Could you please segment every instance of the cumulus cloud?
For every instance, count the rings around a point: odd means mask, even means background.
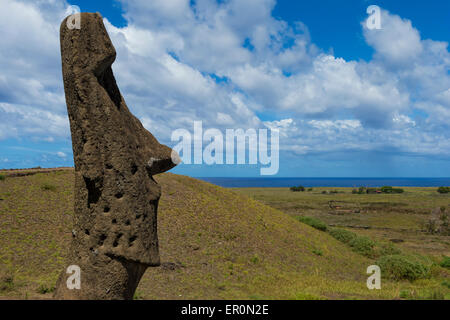
[[[37,2],[23,1],[0,0],[0,29],[2,33],[0,40],[0,108],[0,139],[15,137],[25,137],[30,135],[45,138],[49,136],[66,137],[68,133],[68,126],[60,66],[59,39],[59,24],[63,17],[67,4],[62,1],[41,1]]]
[[[324,52],[313,43],[306,25],[300,22],[289,24],[272,16],[275,0],[226,1],[200,0],[193,2],[186,0],[122,0],[127,26],[118,28],[105,19],[105,24],[118,53],[113,69],[123,95],[129,107],[158,139],[170,144],[171,131],[179,128],[192,129],[193,121],[202,119],[204,128],[276,128],[280,130],[281,149],[296,155],[347,150],[395,150],[399,152],[429,155],[449,154],[450,80],[450,55],[447,43],[422,38],[413,22],[382,10],[382,30],[368,30],[362,21],[361,31],[368,45],[375,49],[371,61],[349,61]],[[0,118],[0,139],[31,136],[48,141],[64,139],[70,135],[65,106],[61,75],[58,36],[59,25],[69,4],[62,0],[23,1],[13,0],[0,0],[0,29]]]

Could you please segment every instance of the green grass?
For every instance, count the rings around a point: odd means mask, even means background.
[[[414,210],[401,213],[415,218],[417,209],[426,211],[431,192],[426,190],[411,191],[407,188],[402,196],[394,194],[374,199],[366,195],[357,195],[362,208],[366,208],[361,217],[329,215],[328,201],[334,199],[351,201],[351,190],[338,188],[339,194],[322,195],[323,187],[309,192],[292,192],[287,188],[280,191],[256,191],[261,195],[258,200],[248,190],[242,194],[187,177],[170,174],[163,174],[155,177],[163,189],[158,212],[158,233],[162,263],[172,263],[179,267],[173,269],[161,267],[149,268],[140,282],[136,298],[143,299],[251,299],[258,296],[267,299],[398,299],[401,291],[420,292],[420,297],[432,296],[434,290],[439,287],[446,296],[448,288],[441,284],[449,274],[447,270],[438,266],[432,277],[405,283],[388,279],[383,281],[381,290],[368,290],[366,268],[377,261],[356,252],[347,244],[331,234],[335,227],[326,227],[327,232],[320,231],[294,220],[291,216],[309,216],[325,224],[358,225],[371,225],[416,226],[420,219],[410,221],[402,216],[388,218],[398,210]],[[0,296],[15,299],[51,297],[51,291],[64,265],[71,238],[73,215],[74,178],[72,169],[21,177],[7,178],[0,186],[0,259],[0,275],[8,273],[13,275],[13,285],[1,292]],[[410,239],[408,234],[394,234],[383,229],[383,233],[389,232],[389,236],[380,236],[374,248],[377,254],[380,243],[392,237]],[[433,190],[434,200],[444,205],[450,199],[445,195],[439,195]],[[355,234],[372,238],[371,229],[354,229]],[[439,258],[444,254],[439,242],[433,243],[433,249],[439,252]],[[409,205],[410,200],[417,206],[419,198],[428,199],[418,208]],[[53,191],[41,189],[44,184],[54,186]],[[428,240],[420,240],[421,245],[428,245]],[[314,225],[322,225],[315,220]]]
[[[237,193],[246,195],[293,216],[309,216],[321,220],[331,227],[336,227],[349,230],[360,235],[368,236],[375,241],[387,241],[394,240],[399,249],[434,256],[449,255],[450,249],[450,238],[442,234],[427,235],[423,233],[425,223],[429,220],[432,213],[442,207],[446,208],[450,213],[450,194],[440,194],[436,192],[436,188],[419,187],[415,188],[404,188],[404,194],[352,194],[352,188],[331,188],[315,187],[312,192],[292,192],[287,188],[241,188],[232,189]],[[330,209],[329,201],[334,201],[340,208],[336,210]],[[339,193],[330,195],[329,191],[336,189]]]
[[[329,232],[330,235],[339,241],[344,243],[347,244],[351,241],[358,237],[355,233],[344,229],[338,228],[329,228],[328,232]]]
[[[445,280],[440,284],[443,286],[449,289],[450,289],[450,280]]]
[[[312,227],[321,231],[326,231],[327,229],[327,225],[323,222],[318,219],[306,216],[298,216],[300,217],[296,217],[299,221],[308,225]]]
[[[5,292],[6,290],[6,292],[14,290],[15,286],[14,282],[14,278],[13,275],[9,274],[6,274],[0,277],[0,293]]]
[[[445,268],[450,269],[450,257],[446,257],[448,256],[444,257],[441,263],[440,264],[441,267]]]
[[[54,185],[49,183],[45,183],[41,185],[41,189],[47,191],[56,191],[57,187]]]
[[[375,256],[375,250],[374,252],[375,243],[373,240],[368,237],[363,236],[359,236],[348,242],[348,245],[356,252],[362,255],[367,257],[372,258]]]
[[[450,238],[444,234],[428,234],[424,232],[424,223],[430,219],[430,215],[438,210],[442,212],[450,211],[450,195],[436,193],[436,188],[404,188],[404,193],[352,194],[352,188],[337,188],[338,193],[330,193],[335,189],[317,187],[313,192],[293,193],[287,188],[245,188],[233,189],[236,193],[246,195],[282,211],[296,218],[302,216],[321,221],[326,226],[328,234],[359,254],[368,258],[375,264],[379,261],[383,263],[383,268],[388,268],[383,281],[396,281],[399,285],[397,294],[399,298],[401,289],[408,293],[408,299],[429,299],[442,297],[450,299],[450,290],[445,284],[450,275],[442,258],[450,253]],[[406,278],[415,278],[407,286],[404,282]]]
[[[41,284],[40,284],[37,290],[38,293],[42,294],[46,294],[54,292],[55,288],[55,286],[50,286],[47,284],[43,283]]]
[[[413,281],[419,279],[426,278],[430,276],[430,264],[426,264],[423,259],[418,258],[420,257],[409,255],[388,255],[380,258],[376,263],[382,271],[382,276],[388,279],[399,280],[408,280]]]

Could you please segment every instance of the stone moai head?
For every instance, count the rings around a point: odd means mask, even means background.
[[[86,274],[100,272],[114,261],[120,261],[122,265],[141,270],[149,266],[159,265],[159,259],[157,229],[157,209],[160,196],[160,188],[153,178],[153,175],[169,170],[177,164],[179,158],[176,153],[166,146],[160,144],[151,133],[144,128],[139,120],[131,114],[117,86],[111,67],[117,56],[99,13],[80,13],[80,28],[68,28],[67,18],[63,21],[60,30],[60,37],[64,86],[71,131],[75,168],[75,215],[72,246],[70,256],[73,264],[82,264],[86,270],[85,274],[91,282],[100,281],[100,276]],[[96,297],[95,293],[80,296],[89,298]]]

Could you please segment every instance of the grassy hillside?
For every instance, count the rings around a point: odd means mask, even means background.
[[[446,213],[450,214],[450,194],[438,194],[437,188],[413,187],[404,188],[405,192],[401,194],[352,194],[352,188],[314,188],[310,191],[300,192],[292,192],[287,188],[250,188],[234,189],[239,193],[253,198],[290,215],[304,215],[318,218],[330,225],[344,227],[355,232],[368,236],[376,240],[393,240],[403,249],[438,258],[443,255],[450,256],[450,236],[445,234],[428,234],[424,231],[426,224],[432,217],[433,213],[443,208]],[[331,205],[340,207],[336,210],[330,209],[330,201],[334,201]],[[334,191],[339,193],[329,193]]]
[[[296,220],[291,216],[231,190],[222,188],[187,177],[167,173],[155,177],[163,189],[158,216],[158,225],[162,266],[148,269],[137,290],[136,298],[143,299],[346,299],[399,298],[405,288],[418,290],[439,287],[441,279],[426,279],[415,283],[383,281],[381,290],[367,290],[365,269],[374,261],[352,251],[349,247],[328,235]],[[57,277],[64,265],[64,257],[69,244],[73,210],[73,170],[64,170],[17,177],[8,177],[12,172],[1,173],[7,178],[0,180],[0,296],[8,298],[49,298]]]

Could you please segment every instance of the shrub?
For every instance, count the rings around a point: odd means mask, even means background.
[[[382,243],[377,249],[377,256],[395,255],[398,255],[402,253],[401,250],[391,243]]]
[[[251,263],[256,264],[260,261],[259,256],[257,254],[253,254],[255,255],[250,259]]]
[[[0,292],[5,291],[10,291],[14,289],[14,279],[12,275],[11,274],[8,274],[0,276]]]
[[[424,261],[417,256],[411,256],[398,254],[396,255],[390,255],[384,256],[377,260],[376,264],[380,267],[382,276],[389,279],[398,280],[408,280],[412,281],[423,278],[427,278],[430,270],[430,266],[424,263]]]
[[[4,181],[6,178],[4,175],[0,175],[0,181]]]
[[[53,292],[55,289],[55,287],[51,286],[50,287],[45,284],[40,284],[37,290],[37,292],[41,294],[45,294]]]
[[[369,257],[373,257],[374,255],[374,250],[375,242],[369,238],[364,236],[358,236],[349,242],[349,246],[356,252],[364,256]]]
[[[450,193],[450,187],[439,187],[437,190],[437,192],[443,194]]]
[[[45,184],[41,185],[41,189],[43,190],[50,191],[56,191],[56,186],[53,185],[48,183],[43,183]]]
[[[339,241],[347,244],[348,243],[357,237],[358,236],[354,233],[350,231],[344,229],[336,228],[332,228],[330,229],[329,230],[329,234],[333,237]]]
[[[313,191],[313,188],[308,188],[307,191],[309,192]]]
[[[293,192],[304,192],[305,190],[306,189],[302,186],[294,186],[289,189]]]
[[[399,294],[399,297],[402,299],[409,299],[411,296],[410,292],[408,291],[410,290],[401,290]]]
[[[449,290],[450,288],[450,281],[446,280],[445,280],[440,284],[443,286],[448,288]]]
[[[367,193],[367,188],[361,186],[361,188],[360,186],[357,192],[359,194],[363,194]]]
[[[327,229],[327,225],[323,222],[322,221],[315,218],[310,217],[306,216],[298,216],[300,217],[296,217],[299,221],[306,224],[311,226],[312,227],[321,231],[326,231]]]
[[[450,257],[445,256],[441,263],[440,264],[441,267],[445,268],[450,269]]]
[[[358,194],[358,190],[357,189],[353,189],[352,192],[352,194]]]
[[[385,186],[381,188],[381,192],[384,193],[389,194],[400,193],[404,193],[404,190],[400,188],[394,188],[390,186]]]

